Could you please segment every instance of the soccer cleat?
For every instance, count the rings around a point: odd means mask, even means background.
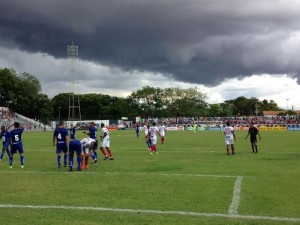
[[[9,166],[10,169],[14,167],[10,166]]]
[[[95,164],[98,162],[97,159],[94,159],[93,162]]]
[[[105,156],[103,160],[106,160],[110,157],[107,156]]]
[[[25,169],[24,165],[21,165],[22,170],[24,167]]]
[[[153,155],[152,151],[151,153],[150,151],[150,155]]]
[[[87,165],[86,164],[84,168],[86,169],[89,169],[89,166]]]
[[[70,167],[69,172],[72,172],[74,170],[71,168]]]
[[[113,156],[112,158],[111,156],[110,160],[114,160]]]
[[[68,167],[68,165],[66,164],[64,164],[64,167]]]

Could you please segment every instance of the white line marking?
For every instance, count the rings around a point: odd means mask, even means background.
[[[231,204],[228,211],[229,215],[236,215],[238,214],[238,210],[240,199],[241,188],[243,177],[238,176],[235,183],[234,188],[233,196]]]
[[[103,211],[107,211],[125,213],[136,213],[153,214],[176,215],[182,215],[204,217],[219,217],[226,218],[243,219],[262,220],[279,221],[296,222],[300,222],[300,218],[277,217],[263,216],[241,215],[220,214],[214,213],[200,213],[196,212],[174,211],[169,211],[153,210],[131,209],[114,208],[92,207],[69,206],[60,205],[62,206],[52,206],[40,205],[42,206],[34,205],[20,205],[4,204],[0,204],[0,208],[14,208],[37,209],[53,209],[76,210],[88,210]]]

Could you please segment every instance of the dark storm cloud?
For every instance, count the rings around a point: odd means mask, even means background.
[[[0,15],[0,43],[2,47],[16,48],[29,52],[43,52],[58,58],[66,58],[66,47],[73,39],[79,47],[79,54],[81,59],[110,66],[119,67],[126,71],[135,70],[157,72],[173,77],[177,80],[208,85],[215,85],[227,78],[234,77],[240,77],[263,73],[276,74],[286,73],[298,77],[300,69],[298,62],[300,46],[296,41],[300,41],[300,16],[299,12],[300,4],[294,0],[259,1],[221,0],[173,0],[113,0],[109,1],[87,0],[46,0],[0,0],[0,7],[2,11]]]

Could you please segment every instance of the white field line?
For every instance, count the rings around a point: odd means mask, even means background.
[[[39,210],[46,209],[52,209],[75,210],[83,210],[106,211],[124,213],[137,213],[152,214],[175,215],[197,216],[200,217],[210,217],[233,218],[239,219],[262,220],[277,221],[296,222],[300,222],[300,218],[278,217],[263,216],[241,215],[220,214],[214,213],[200,213],[196,212],[174,211],[169,211],[153,210],[131,209],[114,208],[92,207],[69,206],[59,205],[61,206],[31,205],[20,205],[4,204],[0,204],[0,208],[16,208],[35,209]]]
[[[234,185],[234,188],[232,201],[228,211],[229,216],[230,215],[237,215],[238,213],[238,209],[240,201],[241,186],[242,184],[243,177],[239,176],[239,178],[238,176]]]

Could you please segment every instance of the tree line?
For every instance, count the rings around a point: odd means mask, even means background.
[[[198,117],[202,116],[219,117],[245,116],[262,115],[263,111],[268,110],[282,110],[275,101],[265,99],[262,101],[254,97],[248,98],[241,96],[231,100],[227,100],[221,103],[211,104],[207,103],[207,95],[203,93],[197,88],[190,88],[184,89],[175,87],[163,88],[146,86],[141,89],[131,93],[128,97],[118,97],[102,94],[79,94],[81,113],[81,120],[110,119],[119,119],[124,116],[133,119],[138,116],[143,118],[156,117]],[[13,112],[17,112],[27,117],[35,119],[46,124],[53,120],[68,119],[69,111],[69,100],[71,93],[61,93],[51,98],[42,93],[41,85],[39,81],[34,75],[27,73],[18,73],[11,69],[0,69],[0,88],[1,92],[0,99],[0,106],[8,107]]]

